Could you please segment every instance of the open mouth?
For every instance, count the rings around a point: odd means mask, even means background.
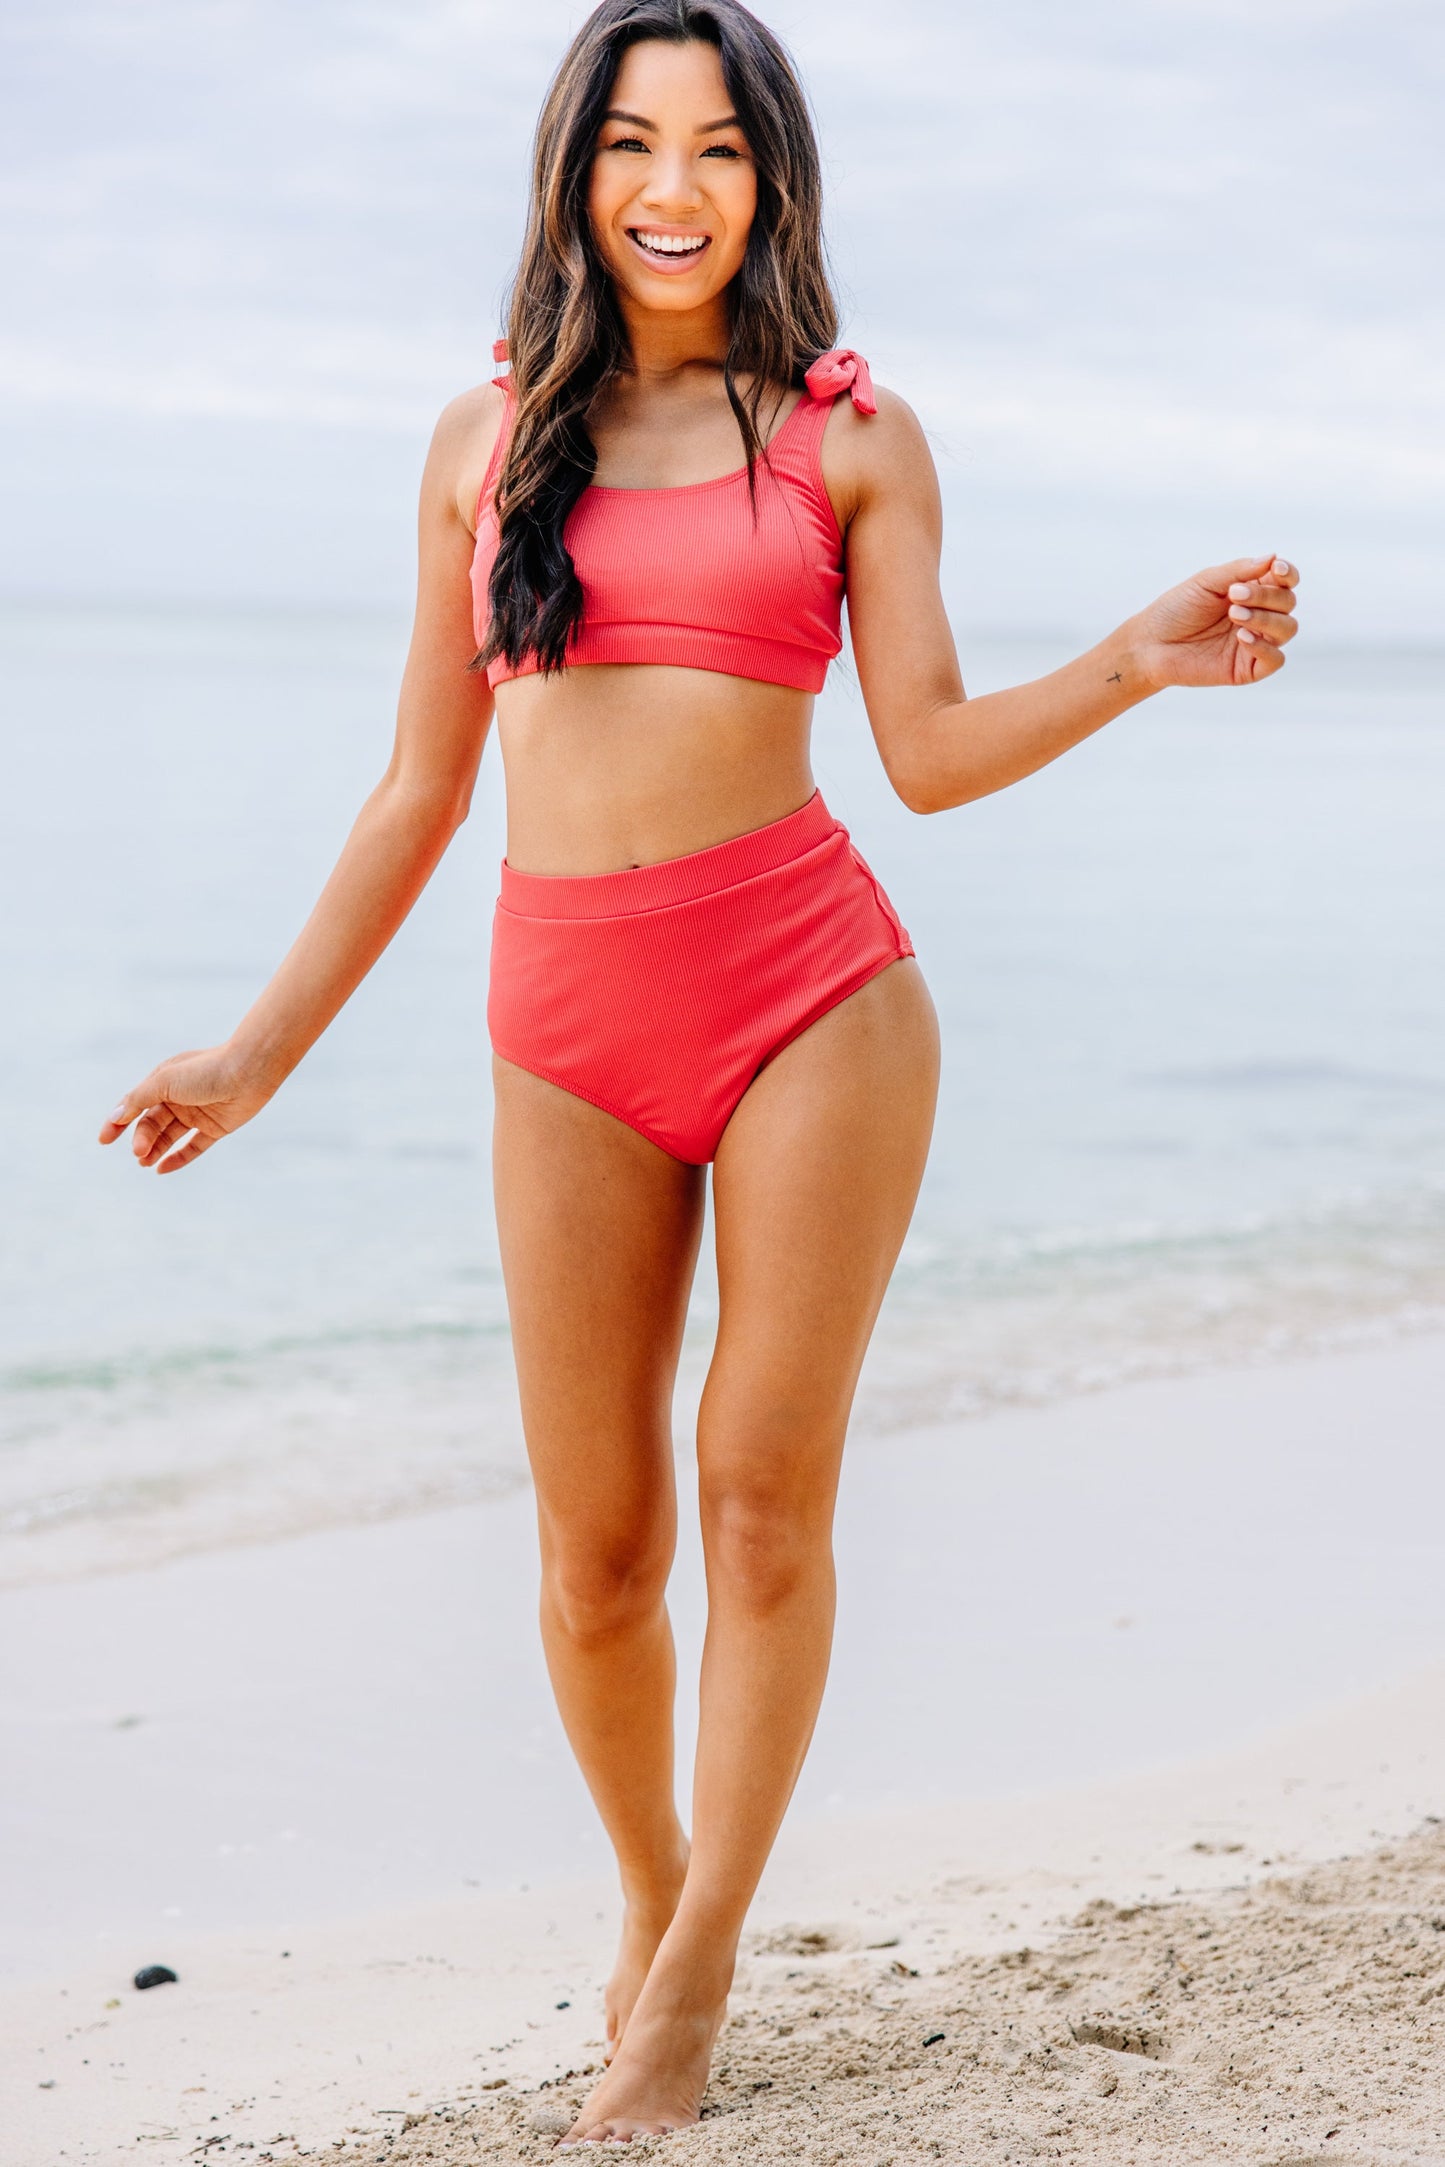
[[[628,235],[641,254],[658,267],[670,270],[685,268],[702,255],[710,244],[711,236],[705,233],[666,233],[653,229],[628,228]]]

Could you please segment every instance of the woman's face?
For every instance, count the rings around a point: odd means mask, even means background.
[[[741,267],[756,207],[756,168],[726,91],[717,48],[697,40],[682,45],[650,39],[628,47],[615,79],[592,165],[589,207],[594,234],[613,278],[628,301],[650,310],[683,312],[704,306],[721,294]]]

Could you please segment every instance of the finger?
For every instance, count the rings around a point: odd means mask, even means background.
[[[155,1103],[154,1078],[150,1077],[123,1097],[102,1124],[98,1133],[98,1140],[103,1144],[113,1143],[148,1106]]]
[[[133,1149],[142,1164],[150,1165],[178,1140],[187,1135],[203,1122],[203,1109],[170,1103],[147,1109],[137,1124]]]
[[[177,1149],[170,1152],[157,1167],[157,1173],[168,1174],[191,1163],[211,1146],[216,1139],[194,1130],[187,1140]]]
[[[135,1154],[141,1166],[151,1166],[166,1152],[190,1133],[193,1124],[168,1108],[157,1110],[157,1116],[146,1116],[137,1126],[134,1147]]]
[[[1285,657],[1280,647],[1259,637],[1247,628],[1236,629],[1238,667],[1241,673],[1239,681],[1246,682],[1258,681],[1284,667]]]
[[[1227,590],[1232,605],[1246,605],[1263,610],[1294,611],[1297,598],[1292,588],[1263,582],[1236,582]],[[1230,616],[1236,615],[1231,607]]]
[[[1276,612],[1263,610],[1249,611],[1237,603],[1230,606],[1229,616],[1244,645],[1253,644],[1252,639],[1243,637],[1247,633],[1263,642],[1281,646],[1294,637],[1300,628],[1292,616]]]
[[[153,1098],[136,1113],[132,1142],[134,1150],[139,1153],[149,1149],[155,1138],[175,1117],[175,1110],[169,1102]]]
[[[1277,559],[1271,554],[1237,560],[1204,570],[1194,577],[1210,591],[1224,596],[1233,584],[1262,580]]]

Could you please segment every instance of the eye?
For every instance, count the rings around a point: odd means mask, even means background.
[[[604,145],[606,150],[647,151],[647,146],[639,137],[617,139]]]
[[[741,155],[735,147],[725,144],[718,144],[709,147],[702,155],[706,157],[717,157],[725,159],[736,160]]]

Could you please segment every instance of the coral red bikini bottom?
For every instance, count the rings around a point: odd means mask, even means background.
[[[785,1046],[890,963],[915,953],[886,896],[817,792],[799,811],[750,833],[681,859],[596,876],[554,877],[519,873],[504,861],[493,935],[488,1022],[498,1055],[605,1110],[678,1159],[700,1165],[713,1159],[724,1128],[755,1075]]]

